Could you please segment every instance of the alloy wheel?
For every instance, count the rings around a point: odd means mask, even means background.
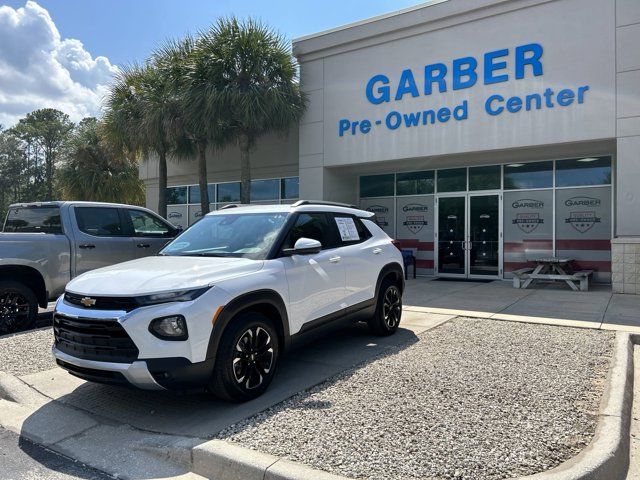
[[[401,300],[400,293],[397,287],[391,286],[386,291],[383,300],[383,318],[386,325],[389,329],[395,328],[399,323],[401,315]]]
[[[236,345],[233,360],[233,374],[236,382],[248,390],[254,389],[260,386],[272,370],[274,359],[274,353],[271,336],[265,329],[259,326],[255,326],[245,331],[241,336]]]
[[[25,323],[28,319],[29,313],[29,302],[21,293],[10,291],[5,291],[0,294],[0,331],[12,332],[16,330],[20,325]]]

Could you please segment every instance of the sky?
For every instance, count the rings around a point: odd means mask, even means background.
[[[99,115],[110,81],[120,66],[142,61],[166,39],[175,38],[204,29],[219,17],[233,15],[243,18],[250,17],[259,18],[291,39],[423,3],[416,0],[251,0],[17,0],[0,0],[0,125],[10,126],[27,113],[37,108],[52,107],[65,111],[75,122],[86,116]]]

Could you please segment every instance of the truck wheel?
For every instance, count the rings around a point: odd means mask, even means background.
[[[258,312],[245,312],[232,319],[222,336],[216,357],[213,375],[208,389],[215,395],[221,399],[238,402],[248,401],[261,395],[268,387],[272,380],[276,370],[279,353],[279,342],[277,332],[269,318]]]
[[[12,333],[32,328],[35,326],[38,310],[38,301],[33,291],[26,286],[20,283],[12,281],[0,281],[0,334]]]
[[[402,311],[402,298],[400,290],[396,284],[388,279],[382,282],[379,290],[376,309],[374,316],[368,322],[368,326],[371,332],[380,336],[387,336],[395,333],[400,323]]]

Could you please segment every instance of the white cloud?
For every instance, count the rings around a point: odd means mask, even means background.
[[[27,1],[24,7],[16,9],[6,6],[0,6],[0,124],[11,127],[18,119],[34,109],[47,107],[56,108],[68,114],[75,122],[86,116],[98,116],[111,79],[118,70],[106,57],[100,56],[93,58],[80,41],[75,39],[63,39],[48,12],[34,1]]]

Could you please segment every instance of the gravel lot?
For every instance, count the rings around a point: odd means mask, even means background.
[[[51,327],[39,329],[7,336],[0,337],[0,370],[18,376],[51,369],[56,366],[51,351],[51,347],[53,343],[53,335]]]
[[[353,478],[390,479],[436,478],[441,479],[502,479],[547,470],[575,455],[589,443],[595,429],[595,419],[606,378],[614,335],[610,332],[540,325],[459,318],[422,335],[419,342],[345,373],[222,432],[220,438]]]

